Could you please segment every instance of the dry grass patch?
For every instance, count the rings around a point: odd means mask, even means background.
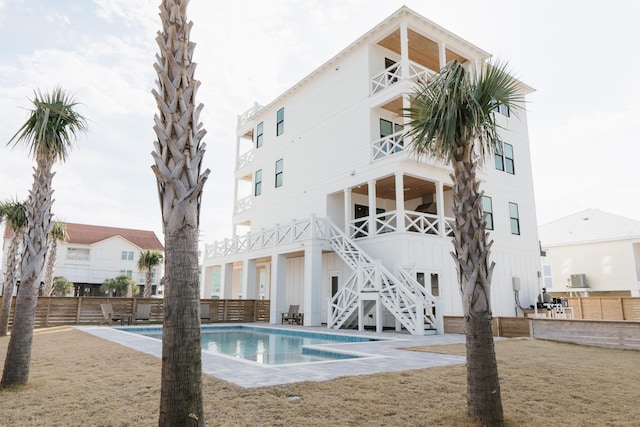
[[[348,377],[319,383],[307,382],[253,389],[245,389],[207,375],[203,381],[206,417],[210,426],[360,426],[477,426],[466,418],[466,375],[464,366],[459,365],[393,373]],[[0,426],[157,426],[161,360],[69,328],[39,329],[35,335],[30,383],[16,390],[0,390]],[[627,426],[636,425],[640,415],[640,406],[636,401],[640,393],[640,352],[594,348],[525,339],[497,341],[496,346],[507,426],[573,426],[594,425]],[[416,348],[415,350],[464,355],[464,345]],[[4,361],[9,337],[0,338],[0,361]]]

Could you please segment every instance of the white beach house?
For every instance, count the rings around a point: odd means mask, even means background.
[[[427,329],[442,330],[442,315],[462,315],[461,301],[454,262],[451,256],[452,183],[450,167],[432,159],[417,159],[410,150],[410,142],[401,138],[405,130],[400,108],[407,107],[417,79],[428,79],[454,58],[473,70],[491,55],[407,8],[403,7],[266,106],[256,105],[238,117],[232,238],[206,245],[203,263],[204,297],[271,299],[271,323],[278,323],[290,305],[299,305],[306,326],[351,327],[396,327],[420,335]],[[540,255],[535,213],[526,112],[516,115],[504,110],[494,112],[501,127],[502,150],[479,171],[486,197],[484,204],[494,242],[492,257],[496,264],[491,295],[494,315],[516,315],[518,302],[523,306],[532,304],[539,286]],[[523,83],[523,94],[532,91]]]

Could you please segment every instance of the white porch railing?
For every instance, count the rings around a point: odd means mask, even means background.
[[[234,214],[238,214],[250,209],[252,205],[253,200],[253,196],[247,196],[243,198],[236,201],[234,209]]]
[[[371,94],[375,94],[394,84],[402,79],[402,67],[400,63],[395,63],[387,68],[382,72],[374,76],[371,80]],[[432,76],[436,74],[435,72],[414,62],[409,61],[408,79],[414,81],[421,81],[425,82]]]
[[[253,161],[254,157],[254,150],[252,149],[240,155],[237,160],[237,169],[240,169],[248,165]]]
[[[371,233],[370,220],[368,217],[357,218],[349,221],[348,237],[352,239],[357,239],[401,231],[440,236],[440,221],[438,215],[411,211],[405,211],[404,216],[404,231],[398,227],[398,219],[397,210],[381,212],[375,216],[375,233]],[[444,237],[453,237],[452,223],[453,225],[453,218],[445,217],[444,226]]]
[[[403,137],[404,131],[397,132],[372,142],[372,160],[378,160],[387,157],[396,153],[404,151],[405,147],[405,141]]]
[[[238,128],[243,126],[261,110],[265,108],[257,103],[254,103],[254,105],[246,111],[238,116],[238,122],[237,126]]]

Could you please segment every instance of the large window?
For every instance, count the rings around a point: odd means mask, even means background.
[[[122,251],[121,254],[121,260],[128,260],[130,261],[134,259],[134,252],[130,251]]]
[[[90,259],[90,249],[80,248],[67,248],[67,253],[66,258],[69,260],[81,260],[86,261]]]
[[[494,228],[493,213],[492,205],[492,201],[491,197],[485,196],[483,196],[482,202],[482,206],[483,212],[487,214],[486,217],[486,229],[491,230],[495,229]]]
[[[122,269],[124,270],[120,270],[120,275],[125,275],[131,278],[132,278],[132,270],[126,270]]]
[[[503,115],[507,117],[510,117],[510,110],[508,106],[503,104],[498,105],[497,101],[494,100],[494,105],[495,105],[493,109],[494,111]]]
[[[511,233],[515,235],[519,235],[520,233],[519,218],[518,205],[510,202],[509,205],[509,209],[511,229]]]
[[[284,107],[277,111],[277,120],[276,135],[278,136],[283,134],[284,132]]]
[[[256,133],[256,148],[258,148],[262,147],[263,143],[263,132],[264,122],[260,122],[257,126]]]
[[[514,165],[514,161],[513,146],[507,143],[499,142],[496,148],[495,157],[496,170],[504,171],[511,174],[515,173]]]
[[[262,170],[259,170],[255,172],[254,186],[254,195],[257,196],[261,194],[262,180]]]
[[[277,188],[282,186],[283,184],[283,159],[280,159],[276,161],[275,166],[275,187]]]

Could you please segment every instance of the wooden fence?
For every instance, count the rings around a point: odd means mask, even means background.
[[[593,320],[614,320],[612,321],[625,320],[640,321],[640,298],[636,297],[590,297],[586,298],[568,298],[569,307],[573,308],[574,319]]]
[[[530,318],[522,317],[494,317],[492,320],[493,331],[495,336],[508,337],[530,337],[531,333]],[[445,333],[457,333],[464,334],[464,317],[444,316],[444,329]]]
[[[39,297],[37,306],[35,323],[36,327],[76,324],[104,324],[105,320],[102,313],[100,304],[111,303],[115,313],[127,313],[134,314],[138,304],[151,304],[150,322],[157,323],[163,323],[163,300],[154,298],[119,298],[97,297]],[[240,300],[202,299],[201,303],[210,305],[211,322],[269,322],[270,300]],[[9,320],[9,324],[12,324],[16,299],[14,296]]]

